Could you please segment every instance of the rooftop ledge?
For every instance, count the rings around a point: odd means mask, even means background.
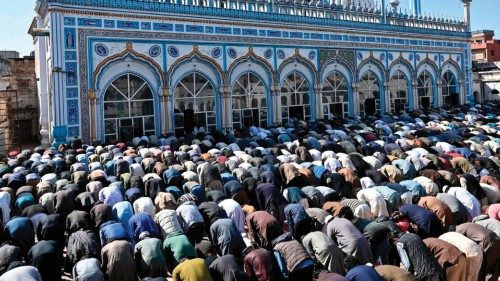
[[[293,1],[288,0],[178,0],[40,0],[38,4],[79,6],[142,11],[157,13],[175,13],[185,15],[194,15],[232,19],[236,18],[257,21],[273,21],[282,23],[314,25],[382,31],[401,32],[469,38],[472,34],[466,31],[467,27],[463,21],[446,19],[423,15],[415,16],[387,9],[384,16],[379,8],[365,6],[345,6],[333,4],[336,1],[330,0],[332,4],[314,0],[297,0]]]

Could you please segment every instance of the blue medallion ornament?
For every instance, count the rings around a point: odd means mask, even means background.
[[[160,46],[156,45],[152,46],[149,50],[149,55],[152,57],[157,57],[161,54],[161,50]]]
[[[99,43],[94,46],[95,53],[102,57],[104,57],[108,55],[109,53],[109,51],[107,47],[103,44]]]

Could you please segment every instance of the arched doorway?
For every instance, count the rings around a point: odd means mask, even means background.
[[[394,73],[389,81],[390,108],[390,112],[393,114],[398,114],[402,111],[406,111],[408,108],[408,95],[407,97],[408,89],[408,79],[402,71],[399,70]]]
[[[232,116],[233,128],[238,129],[247,128],[251,126],[258,126],[265,127],[267,124],[267,106],[265,89],[265,85],[261,78],[252,72],[249,71],[237,77],[239,78],[234,83],[232,89],[231,101],[232,107]]]
[[[432,101],[434,85],[434,82],[432,77],[428,71],[423,71],[419,76],[417,80],[417,86],[418,104],[417,106],[422,109],[424,108],[428,108],[432,107]]]
[[[310,89],[309,83],[302,74],[294,70],[285,78],[281,84],[280,99],[281,97],[282,123],[286,123],[291,118],[296,118],[299,120],[305,120],[307,121],[311,119],[310,97],[309,93]]]
[[[378,77],[371,71],[366,71],[358,83],[360,116],[380,114],[380,83]]]
[[[133,74],[124,74],[113,81],[107,88],[105,92],[103,104],[104,108],[104,122],[105,140],[108,144],[114,141],[129,141],[136,137],[141,137],[145,135],[151,135],[155,133],[155,114],[153,94],[149,85],[145,80]]]
[[[182,135],[186,133],[191,133],[195,127],[203,128],[206,130],[212,130],[216,128],[216,117],[215,113],[216,103],[214,87],[208,78],[202,74],[197,72],[191,72],[183,77],[178,83],[175,88],[173,97],[174,115],[174,123],[176,135]]]
[[[441,81],[442,83],[442,104],[454,107],[459,105],[459,100],[458,85],[456,77],[451,71],[447,70],[442,77]]]
[[[323,83],[323,88],[321,93],[322,97],[323,113],[323,119],[332,119],[334,116],[343,118],[348,116],[348,86],[347,81],[344,75],[337,71],[334,71],[328,75],[325,79]]]

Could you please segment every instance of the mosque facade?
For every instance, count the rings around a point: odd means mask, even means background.
[[[38,0],[35,10],[37,14],[32,24],[32,34],[44,29],[49,36],[34,36],[40,106],[41,134],[45,141],[60,143],[71,137],[79,137],[86,141],[123,141],[142,135],[171,133],[181,135],[195,127],[224,130],[254,126],[267,126],[286,123],[289,118],[312,120],[359,115],[392,114],[423,108],[462,104],[473,100],[470,45],[469,0],[463,0],[464,18],[457,21],[425,15],[421,10],[419,0],[410,0],[411,11],[407,13],[398,8],[399,1],[347,0],[110,0]]]

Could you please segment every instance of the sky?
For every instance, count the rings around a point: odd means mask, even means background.
[[[0,0],[0,50],[16,50],[22,55],[29,55],[33,49],[33,41],[30,35],[26,34],[32,20],[35,15],[34,8],[36,0]],[[500,17],[497,13],[500,0],[473,0],[471,16],[472,24],[472,30],[478,30],[487,29],[494,30],[497,35],[496,37],[500,39]],[[447,15],[450,17],[463,17],[463,7],[460,0],[421,0],[423,13],[439,15]],[[403,10],[407,5],[408,0],[400,0],[402,4]]]

